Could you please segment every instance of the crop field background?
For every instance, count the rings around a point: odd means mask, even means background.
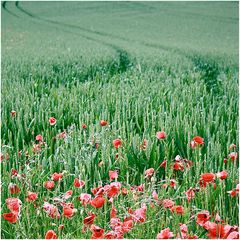
[[[74,239],[105,238],[109,239],[130,238],[142,239],[191,238],[238,238],[238,194],[239,190],[238,179],[238,53],[239,49],[238,16],[238,2],[39,2],[3,2],[1,8],[2,42],[1,93],[1,239],[41,239],[47,238]]]

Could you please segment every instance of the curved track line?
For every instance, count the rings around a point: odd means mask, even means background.
[[[8,1],[3,1],[2,4],[2,8],[11,15],[15,17],[19,18],[19,16],[12,12],[8,9],[6,8],[7,2]]]
[[[158,44],[147,43],[142,41],[134,40],[128,38],[115,35],[103,32],[97,31],[92,30],[81,27],[76,25],[60,22],[58,21],[45,19],[31,13],[32,12],[27,11],[19,5],[19,2],[15,2],[17,3],[15,4],[18,9],[26,14],[31,17],[34,18],[47,22],[48,22],[62,26],[70,27],[71,28],[78,29],[91,34],[95,34],[104,37],[111,37],[116,39],[134,43],[142,45],[148,47],[156,49],[164,50],[165,51],[174,52],[178,54],[183,55],[186,57],[188,57],[188,55],[183,51],[177,48],[170,47]],[[117,45],[106,43],[105,41],[101,41],[103,42],[109,46],[115,46]],[[97,41],[102,42],[99,40],[95,39],[95,41]]]

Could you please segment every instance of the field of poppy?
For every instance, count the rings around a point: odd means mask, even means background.
[[[239,239],[239,226],[238,123],[238,2],[17,2],[2,2],[1,9],[2,17],[1,116],[1,239],[166,239],[173,238],[182,239]]]

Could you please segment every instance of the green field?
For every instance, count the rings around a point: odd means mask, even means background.
[[[238,192],[238,158],[229,156],[238,152],[238,81],[239,23],[238,2],[21,2],[8,2],[2,2],[1,13],[2,38],[1,45],[1,183],[1,235],[2,239],[44,239],[48,230],[54,230],[58,237],[63,239],[84,238],[97,238],[95,226],[102,228],[105,232],[99,237],[150,239],[155,239],[163,229],[170,228],[173,238],[189,238],[195,235],[199,238],[224,238],[237,236],[238,214],[238,196],[231,196],[228,191]],[[91,189],[105,185],[103,207],[95,209],[91,204],[84,206],[78,198],[82,192],[95,197]],[[12,212],[5,200],[10,198],[19,198],[22,204],[15,223],[8,222],[2,214]],[[112,204],[106,186],[112,182],[109,178],[109,170],[118,170],[117,181],[122,185]],[[162,205],[165,199],[173,200],[176,206],[184,206],[184,213],[178,215]],[[214,231],[196,222],[202,209],[209,212],[207,223],[213,224]],[[62,179],[55,182],[55,186],[51,191],[43,186],[54,173],[63,173]],[[56,207],[61,217],[52,219],[43,207],[45,201]],[[96,215],[93,226],[85,227],[83,221],[91,210]],[[214,179],[203,186],[199,182],[203,173],[214,173]],[[69,217],[64,216],[64,208],[67,203],[74,204],[74,215]],[[204,137],[204,143],[191,149],[190,142],[196,136]],[[36,201],[26,201],[27,192],[38,193]],[[78,188],[73,185],[75,177],[85,181],[85,186]],[[188,202],[185,193],[190,188],[194,189],[195,197]],[[184,170],[176,170],[173,166],[180,161],[174,159],[180,155]],[[122,224],[128,220],[134,225],[124,233]],[[113,145],[113,139],[120,139],[123,143],[117,150]],[[156,138],[157,131],[164,131],[167,137],[160,140]],[[218,173],[225,170],[228,174],[227,178],[220,181]],[[154,168],[154,174],[150,177],[145,177],[145,170]],[[187,236],[180,228],[180,223],[188,225]],[[74,190],[69,200],[62,196],[69,190]],[[110,213],[114,206],[117,210],[117,216],[111,218]],[[57,121],[53,126],[49,124],[49,117],[55,117]],[[139,215],[137,208],[144,212],[141,220],[135,220]],[[188,168],[184,159],[192,160],[192,166]],[[112,221],[117,218],[121,223],[114,227]],[[145,150],[141,148],[145,138],[148,142]],[[109,123],[105,127],[99,124],[102,119]],[[44,142],[38,142],[35,137],[40,134]],[[64,131],[66,136],[63,140],[58,134]],[[159,166],[166,159],[166,168]],[[125,188],[129,192],[125,195],[120,192]],[[173,178],[176,182],[176,187],[171,186]],[[136,187],[145,184],[143,191]],[[216,220],[216,213],[222,218]],[[12,174],[14,168],[18,174]],[[154,190],[158,196],[153,197]],[[62,202],[56,201],[57,196]]]

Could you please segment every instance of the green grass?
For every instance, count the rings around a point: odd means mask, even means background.
[[[128,196],[119,195],[113,202],[118,211],[118,216],[122,221],[129,206],[135,210],[144,202],[153,201],[151,195],[153,188],[157,190],[159,199],[171,198],[186,209],[186,213],[182,216],[175,215],[157,204],[152,208],[148,205],[146,222],[135,224],[134,228],[123,237],[128,238],[155,238],[162,229],[169,227],[176,237],[179,222],[187,224],[190,232],[201,238],[207,238],[207,232],[196,224],[195,214],[201,210],[207,210],[211,213],[218,213],[227,224],[238,225],[237,198],[231,198],[226,192],[235,188],[238,180],[238,162],[224,164],[223,160],[230,152],[229,145],[238,141],[238,2],[46,2],[6,2],[2,8],[2,22],[1,149],[4,156],[9,155],[9,159],[1,162],[2,199],[2,213],[8,212],[4,199],[12,197],[7,189],[10,182],[17,184],[22,191],[16,195],[23,203],[20,220],[15,224],[10,224],[2,218],[2,238],[43,238],[48,230],[53,229],[60,238],[91,238],[91,232],[82,233],[84,219],[91,208],[97,214],[95,224],[110,231],[109,217],[110,205],[106,204],[103,208],[95,210],[91,207],[83,208],[77,198],[82,192],[90,193],[92,188],[101,185],[109,184],[108,170],[119,170],[118,181],[129,190]],[[52,198],[60,195],[70,189],[74,190],[73,196],[70,200],[79,211],[71,218],[50,219],[42,209],[44,200],[53,203]],[[216,180],[217,187],[214,191],[211,185],[197,193],[195,198],[189,204],[183,193],[191,187],[198,187],[201,173],[211,172],[216,173],[225,169],[229,172],[228,178],[222,182]],[[177,155],[192,160],[194,166],[183,172],[174,172],[170,167]],[[54,190],[50,191],[43,188],[43,183],[51,178],[52,173],[66,171],[61,183],[56,182]],[[35,154],[32,150],[37,134],[42,134],[46,145],[40,153]],[[204,146],[194,150],[189,147],[190,140],[197,135],[202,136],[205,141]],[[135,200],[129,186],[138,185],[145,182],[145,191]],[[27,191],[38,192],[37,208],[25,201]],[[162,188],[163,180],[174,179],[178,182],[176,190]],[[73,181],[77,176],[87,182],[83,189],[73,188]],[[152,182],[144,178],[144,171],[149,168],[155,168],[154,178]],[[118,151],[111,146],[114,138],[121,138],[124,144]],[[17,169],[20,174],[26,174],[26,178],[11,178],[11,168]],[[155,138],[156,132],[162,130],[166,132],[167,138],[160,141]],[[53,138],[64,129],[67,133],[67,138],[63,140]],[[149,141],[146,151],[140,151],[140,146],[145,138]],[[105,119],[111,124],[105,128],[99,125],[100,119]],[[50,126],[48,120],[52,116],[58,120],[56,126]],[[158,167],[165,158],[168,162],[165,170]],[[63,231],[58,230],[59,223],[66,225]],[[10,113],[14,109],[18,115],[13,119]],[[89,127],[85,130],[81,127],[84,122]],[[116,152],[120,152],[120,159],[115,158]],[[100,161],[104,162],[103,167],[97,167]],[[19,151],[23,152],[22,157],[17,156]],[[100,144],[99,148],[94,147],[96,142]]]

